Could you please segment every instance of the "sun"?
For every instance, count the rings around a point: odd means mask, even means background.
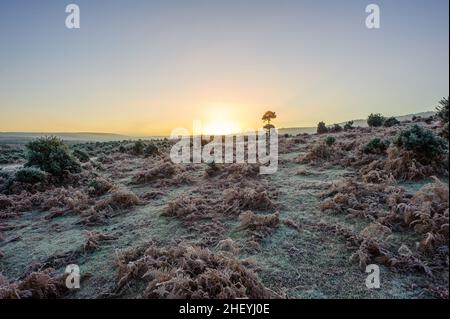
[[[226,135],[235,134],[241,132],[241,127],[240,123],[236,120],[238,117],[232,104],[221,104],[217,103],[208,105],[205,109],[205,115],[202,122],[202,134],[207,135]]]
[[[206,135],[227,135],[231,134],[238,133],[240,132],[240,128],[239,124],[231,121],[212,121],[214,122],[209,122],[204,124],[203,130],[203,134]]]

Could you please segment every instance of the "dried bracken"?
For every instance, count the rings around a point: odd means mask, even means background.
[[[398,200],[403,200],[404,189],[394,187],[386,184],[368,184],[359,182],[354,178],[347,178],[334,183],[331,187],[323,196],[325,198],[321,205],[321,210],[355,216],[365,217],[374,220],[383,215],[390,206],[396,205]]]
[[[419,190],[407,203],[400,203],[392,210],[390,214],[383,219],[383,223],[394,226],[398,224],[413,228],[416,233],[423,235],[423,239],[420,243],[419,249],[425,253],[431,253],[442,254],[444,261],[448,258],[449,228],[449,189],[447,185],[435,178],[434,182],[426,185]]]
[[[245,229],[249,231],[252,236],[253,240],[259,241],[266,237],[272,233],[274,228],[278,226],[280,222],[279,211],[273,214],[263,215],[258,215],[251,211],[246,211],[239,215],[240,224],[236,231],[244,230]]]
[[[172,178],[176,171],[175,165],[170,162],[166,161],[161,161],[153,164],[152,167],[141,172],[134,176],[132,182],[136,184],[142,184],[152,182],[157,180],[162,179]]]
[[[84,235],[85,235],[86,241],[84,245],[83,246],[83,250],[87,252],[95,250],[99,248],[101,244],[102,241],[110,241],[116,239],[116,237],[111,235],[105,234],[104,233],[87,231]]]
[[[390,173],[398,180],[417,180],[434,175],[448,175],[448,157],[447,160],[434,161],[429,164],[423,164],[418,160],[413,152],[400,149],[396,147],[390,147],[388,150],[388,158],[385,163],[384,170]]]
[[[271,200],[268,195],[267,191],[261,188],[231,188],[225,190],[223,194],[224,198],[224,203],[237,209],[244,210],[252,209],[253,210],[270,210],[274,208],[275,204]]]
[[[189,246],[179,246],[166,248],[157,246],[151,243],[148,247],[140,249],[134,249],[117,253],[117,262],[119,271],[118,278],[117,291],[123,293],[137,281],[144,281],[147,286],[139,295],[143,298],[184,298],[200,299],[269,298],[273,295],[261,284],[254,272],[238,260],[232,257],[221,254],[212,253],[207,249]]]
[[[5,277],[0,274],[0,299],[48,299],[61,298],[68,290],[65,284],[65,275],[56,275],[53,269],[50,268],[43,271],[30,273],[25,279],[18,282],[9,282]]]
[[[112,193],[111,197],[100,202],[95,206],[95,210],[99,211],[106,210],[110,210],[129,209],[141,203],[137,195],[130,191],[124,190],[117,190]]]

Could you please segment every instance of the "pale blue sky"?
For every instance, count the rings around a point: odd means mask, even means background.
[[[275,124],[280,127],[311,126],[322,120],[330,123],[365,117],[373,111],[388,115],[405,114],[433,109],[439,99],[449,94],[449,9],[447,0],[392,0],[388,1],[336,0],[177,0],[154,1],[134,0],[72,0],[81,8],[81,30],[69,30],[64,27],[66,1],[0,0],[0,131],[90,131],[135,134],[161,134],[170,132],[170,128],[189,125],[193,119],[211,120],[219,115],[248,127],[259,125],[260,115],[267,109],[275,110],[279,116]],[[370,3],[378,3],[381,9],[381,30],[370,30],[365,27],[365,6]]]

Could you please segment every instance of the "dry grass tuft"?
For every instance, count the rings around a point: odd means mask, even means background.
[[[135,184],[143,184],[151,182],[162,179],[170,179],[176,172],[176,166],[170,162],[162,160],[162,161],[157,162],[150,168],[138,173],[138,174],[133,177],[132,182]]]
[[[267,192],[262,188],[230,188],[225,190],[223,194],[224,198],[224,203],[237,209],[242,210],[270,210],[274,208],[275,204],[271,200]]]
[[[50,268],[43,271],[37,272],[33,272],[24,279],[18,282],[9,282],[5,277],[0,274],[0,299],[52,299],[62,297],[68,290],[65,285],[65,276],[60,276],[56,275],[53,269]]]
[[[130,250],[117,253],[118,277],[117,292],[124,292],[136,281],[143,281],[147,284],[145,290],[141,292],[141,297],[155,299],[159,298],[220,299],[249,298],[269,298],[274,296],[260,282],[254,272],[246,267],[243,263],[232,257],[219,253],[213,253],[206,249],[189,246],[178,246],[165,249],[151,244],[147,248]]]
[[[86,240],[86,241],[84,245],[83,246],[83,250],[87,252],[90,251],[96,250],[96,249],[100,248],[101,242],[104,241],[108,241],[116,239],[116,237],[111,235],[105,234],[98,232],[94,232],[88,231],[84,233]]]
[[[253,240],[259,241],[272,234],[274,228],[278,226],[280,222],[279,213],[277,212],[273,214],[265,215],[258,215],[251,211],[246,211],[239,215],[240,224],[236,231],[240,231],[245,229],[249,231],[252,236]]]

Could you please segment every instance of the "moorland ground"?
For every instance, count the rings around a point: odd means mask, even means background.
[[[168,155],[173,142],[167,140],[107,142],[72,144],[66,149],[76,164],[61,172],[58,167],[22,168],[29,155],[23,145],[2,145],[0,179],[0,298],[223,298],[238,297],[261,298],[448,298],[448,152],[438,139],[442,129],[440,119],[434,117],[427,119],[421,118],[385,126],[332,128],[320,133],[279,136],[279,167],[276,174],[260,176],[257,164],[173,164]],[[80,289],[69,290],[64,286],[65,269],[68,264],[79,264],[82,276]],[[381,268],[381,289],[368,289],[365,284],[367,264],[378,264]],[[411,143],[411,136],[420,137],[424,142]]]

